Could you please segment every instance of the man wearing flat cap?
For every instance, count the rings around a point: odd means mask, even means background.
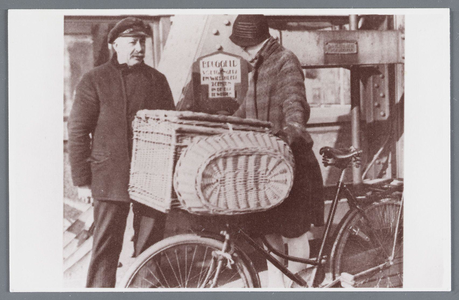
[[[132,123],[137,112],[142,109],[150,109],[175,110],[170,88],[164,75],[144,63],[146,37],[151,36],[151,29],[138,18],[129,17],[118,22],[108,35],[108,42],[113,45],[115,52],[110,61],[85,74],[76,88],[74,102],[69,120],[69,148],[73,182],[78,188],[78,197],[87,202],[94,201],[94,234],[92,255],[87,280],[87,287],[114,287],[116,282],[116,272],[121,251],[128,213],[132,201],[134,214],[134,251],[136,256],[163,237],[165,215],[153,209],[131,200],[128,193],[133,134]]]
[[[250,222],[252,232],[266,237],[270,244],[279,250],[284,251],[283,241],[287,242],[290,255],[305,258],[309,258],[309,244],[307,234],[312,224],[323,225],[324,212],[323,193],[323,182],[319,164],[312,150],[313,141],[305,126],[310,116],[310,108],[306,100],[303,70],[299,61],[295,54],[285,48],[274,38],[270,35],[267,19],[264,15],[239,15],[234,23],[230,40],[244,50],[253,66],[251,79],[246,97],[235,115],[241,117],[273,122],[273,133],[279,136],[289,144],[295,157],[295,176],[292,189],[288,197],[281,205],[266,212],[252,215]],[[276,268],[268,263],[269,287],[285,287],[283,274]],[[306,268],[304,264],[289,262],[289,269],[294,272]]]

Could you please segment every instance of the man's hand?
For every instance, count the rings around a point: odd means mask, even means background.
[[[276,134],[276,136],[280,138],[286,143],[289,145],[291,145],[291,140],[289,138],[288,133],[283,130],[279,130]]]
[[[93,199],[91,190],[89,186],[79,186],[81,187],[77,187],[78,195],[78,199],[84,202],[84,203],[90,203],[92,204],[94,200]]]
[[[312,139],[310,135],[307,131],[306,127],[300,124],[292,122],[293,123],[290,123],[281,130],[276,135],[282,139],[291,147],[293,143],[299,139],[303,139],[311,148],[313,144],[313,143]]]
[[[295,139],[296,140],[301,134],[298,128],[292,125],[291,126],[287,125],[276,134],[279,137],[290,146],[291,146]]]

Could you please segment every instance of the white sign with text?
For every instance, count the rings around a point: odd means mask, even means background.
[[[235,83],[241,83],[241,62],[239,58],[221,53],[203,58],[200,63],[201,84],[205,84],[208,85],[209,91],[209,98],[214,98],[229,97],[236,98],[235,87]]]

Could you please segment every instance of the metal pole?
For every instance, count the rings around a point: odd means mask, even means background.
[[[350,30],[358,30],[358,15],[350,15],[349,18],[349,24]]]
[[[352,146],[357,149],[360,149],[360,138],[361,134],[360,129],[360,79],[359,70],[358,66],[352,66],[350,72],[350,82],[351,104],[351,120],[352,142]],[[353,169],[353,181],[354,185],[360,185],[362,182],[362,175],[361,168],[354,164]],[[349,26],[350,30],[358,30],[358,15],[349,15]]]

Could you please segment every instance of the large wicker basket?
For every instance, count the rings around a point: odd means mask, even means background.
[[[279,205],[288,195],[292,187],[294,175],[294,162],[292,153],[288,145],[280,139],[266,133],[244,132],[234,132],[205,138],[196,141],[183,152],[177,164],[174,179],[174,186],[182,207],[192,213],[208,215],[232,215],[264,211]]]
[[[180,205],[172,185],[174,170],[177,161],[184,149],[197,139],[223,133],[245,131],[270,132],[271,123],[267,122],[201,113],[154,110],[143,110],[138,112],[133,123],[134,136],[129,189],[129,194],[132,199],[163,212],[168,212],[172,206]]]

